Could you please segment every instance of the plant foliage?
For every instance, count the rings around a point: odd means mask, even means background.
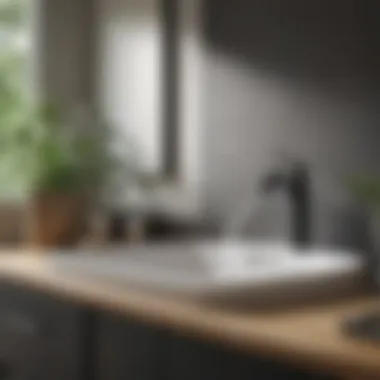
[[[378,208],[380,209],[380,178],[375,176],[367,175],[363,175],[350,180],[350,187],[356,197],[366,204],[371,207]]]

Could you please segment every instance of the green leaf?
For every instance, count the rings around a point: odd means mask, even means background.
[[[26,13],[29,7],[28,0],[0,0],[0,25],[4,25],[8,27],[14,28],[18,28],[24,24],[25,22]]]
[[[350,180],[349,183],[349,187],[355,196],[362,201],[371,206],[380,207],[380,178],[374,176],[366,175],[362,175]]]

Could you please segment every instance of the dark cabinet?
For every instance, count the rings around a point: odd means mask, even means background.
[[[97,317],[98,324],[97,328],[98,336],[98,353],[95,361],[97,364],[97,379],[102,380],[154,380],[158,379],[166,380],[165,372],[166,368],[167,346],[167,334],[159,329],[144,324],[121,316],[115,316],[108,314],[102,314]]]
[[[97,362],[98,380],[251,380],[255,379],[264,380],[316,380],[327,379],[325,377],[290,368],[288,366],[223,348],[218,345],[214,345],[202,342],[198,339],[187,336],[181,336],[169,331],[144,325],[138,321],[110,315],[104,315],[97,319],[99,336]]]
[[[281,364],[223,348],[219,345],[203,342],[196,337],[180,335],[170,330],[144,323],[137,318],[127,317],[97,310],[91,310],[43,293],[7,283],[0,283],[0,380],[231,380],[235,379],[244,380],[305,380],[326,379],[323,377],[300,371]]]
[[[328,377],[292,368],[286,365],[252,355],[242,353],[235,350],[222,348],[218,345],[203,343],[198,340],[187,337],[173,336],[170,343],[168,353],[168,379],[173,380],[251,380],[255,379],[264,380],[324,380]]]
[[[0,287],[0,380],[82,380],[85,373],[83,358],[85,343],[83,339],[83,325],[86,321],[85,316],[81,309],[44,294],[1,282]]]

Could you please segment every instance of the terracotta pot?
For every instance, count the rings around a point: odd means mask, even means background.
[[[47,193],[36,195],[32,200],[29,211],[28,243],[37,248],[45,248],[54,247],[67,248],[72,247],[79,242],[86,232],[89,206],[88,208],[89,203],[86,197],[82,195],[76,194]]]

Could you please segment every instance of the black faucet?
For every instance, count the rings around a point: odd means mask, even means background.
[[[291,204],[292,219],[291,222],[291,241],[298,247],[304,247],[310,244],[312,239],[311,234],[311,197],[309,172],[305,164],[297,162],[292,164],[288,169],[275,171],[265,176],[261,184],[261,191],[266,193],[282,189],[288,193]]]

